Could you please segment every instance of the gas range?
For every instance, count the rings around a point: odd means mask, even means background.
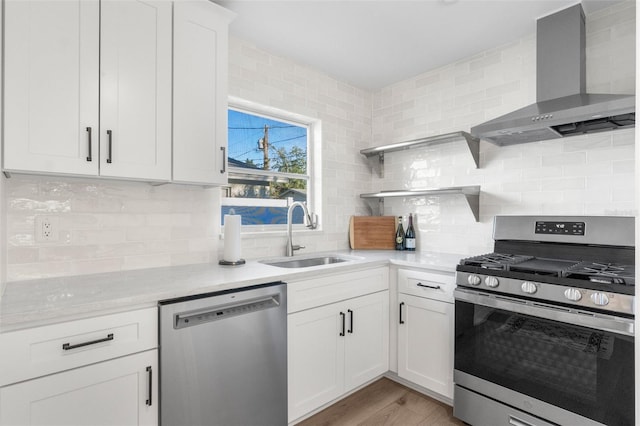
[[[575,425],[594,426],[635,424],[633,404],[634,398],[635,321],[634,316],[635,272],[635,221],[633,217],[577,216],[496,216],[494,220],[494,252],[460,260],[456,273],[454,357],[454,415],[469,424]]]
[[[634,253],[634,219],[630,217],[563,217],[497,216],[494,225],[495,252],[462,259],[457,267],[456,281],[458,286],[466,287],[494,293],[501,293],[556,304],[632,316],[634,311],[635,276]]]

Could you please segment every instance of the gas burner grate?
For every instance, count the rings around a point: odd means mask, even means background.
[[[471,266],[494,270],[507,270],[509,266],[521,262],[532,259],[532,256],[519,255],[499,253],[490,253],[486,254],[463,259],[460,262],[461,265]]]
[[[635,267],[632,265],[626,265],[610,263],[583,261],[570,268],[565,272],[564,276],[570,278],[588,280],[595,283],[612,284],[635,285]]]

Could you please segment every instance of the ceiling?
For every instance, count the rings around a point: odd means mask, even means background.
[[[368,90],[375,90],[503,44],[535,32],[536,19],[577,3],[575,0],[302,0],[213,0],[238,14],[230,26],[231,35],[249,41],[264,50],[325,72],[335,78]],[[587,15],[621,0],[583,0],[582,4]]]

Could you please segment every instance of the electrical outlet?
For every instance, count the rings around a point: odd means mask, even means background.
[[[35,242],[54,242],[58,241],[59,235],[58,226],[59,228],[59,221],[57,216],[45,215],[40,215],[35,217]]]

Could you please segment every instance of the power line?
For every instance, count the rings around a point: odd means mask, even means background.
[[[301,138],[306,137],[306,135],[300,135],[295,137],[284,139],[278,141],[270,142],[270,144],[274,144],[284,142]]]
[[[270,146],[271,145],[284,142],[301,138],[306,137],[306,135],[301,135],[299,136],[290,138],[272,142],[270,142]],[[256,148],[253,148],[241,154],[236,155],[232,158],[238,158],[243,156],[251,152],[257,152],[260,150]]]

